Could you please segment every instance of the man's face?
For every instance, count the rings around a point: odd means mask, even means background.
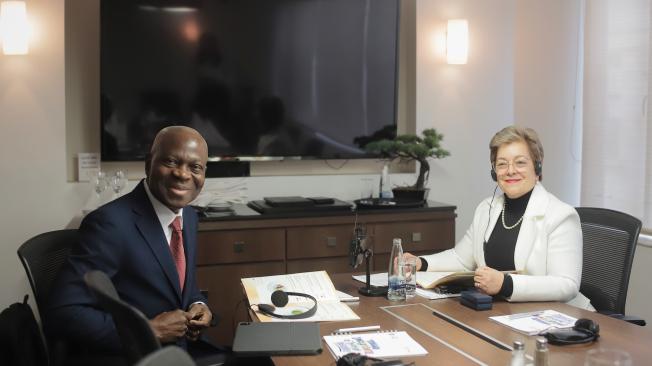
[[[162,136],[157,145],[152,150],[152,154],[146,166],[147,182],[150,191],[156,198],[173,211],[177,212],[196,198],[202,189],[205,179],[205,173],[207,158],[207,150],[206,145],[199,135],[183,131],[176,131]]]

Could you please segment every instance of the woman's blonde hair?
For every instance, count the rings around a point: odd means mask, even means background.
[[[516,126],[508,126],[496,133],[491,140],[489,145],[490,149],[490,161],[492,165],[495,163],[497,152],[500,146],[511,143],[521,141],[526,143],[532,159],[535,163],[543,164],[542,163],[544,156],[544,150],[537,133],[533,129]]]

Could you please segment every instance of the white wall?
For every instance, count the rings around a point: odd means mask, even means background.
[[[582,84],[577,77],[578,71],[579,43],[578,32],[580,28],[580,0],[518,0],[516,6],[514,68],[514,90],[515,120],[516,124],[534,128],[539,134],[544,148],[543,183],[547,189],[563,201],[575,206],[579,206],[579,196],[581,177],[581,119],[575,117],[575,104],[578,99],[581,107],[581,95],[577,96]]]
[[[576,87],[578,58],[579,1],[555,0],[548,1],[528,0],[511,1],[507,0],[478,1],[422,0],[417,3],[417,129],[435,127],[446,135],[445,143],[451,150],[453,157],[434,163],[431,184],[431,198],[458,204],[457,238],[463,233],[471,222],[473,210],[481,199],[492,194],[494,185],[489,176],[490,169],[488,143],[493,134],[506,125],[515,124],[531,127],[538,131],[545,149],[544,184],[551,192],[572,205],[578,205],[581,156],[581,124],[575,118]],[[446,19],[465,18],[469,21],[470,44],[468,65],[446,65],[433,40],[442,33]]]
[[[456,235],[459,239],[470,225],[474,210],[482,199],[492,194],[495,186],[490,177],[489,140],[500,128],[513,123],[513,104],[514,0],[473,1],[443,0],[420,0],[417,5],[417,130],[433,127],[445,135],[444,146],[451,151],[451,157],[433,162],[429,185],[431,199],[452,203],[458,206],[456,226]],[[447,19],[466,18],[469,25],[469,56],[467,65],[447,65],[435,42],[443,33]]]
[[[0,308],[22,298],[28,287],[24,273],[16,254],[17,247],[28,238],[40,232],[62,228],[69,222],[81,204],[76,185],[66,183],[65,160],[64,55],[64,0],[32,0],[27,3],[29,13],[36,26],[35,40],[31,46],[30,54],[25,56],[7,56],[0,54],[0,159],[0,170],[2,174],[0,185],[3,208],[0,217],[0,230],[2,237],[0,244]]]

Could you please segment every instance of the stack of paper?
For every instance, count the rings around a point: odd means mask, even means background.
[[[259,320],[264,322],[275,321],[333,321],[356,320],[360,319],[347,304],[341,302],[336,289],[328,275],[325,271],[317,271],[273,276],[246,278],[241,279],[247,298],[252,306],[259,304],[271,304],[271,295],[274,291],[279,290],[309,294],[315,297],[318,303],[316,315],[303,319],[282,319],[270,317],[259,312],[257,314]],[[290,296],[287,306],[276,308],[275,312],[282,315],[289,315],[304,312],[310,309],[313,305],[312,301],[304,297]]]

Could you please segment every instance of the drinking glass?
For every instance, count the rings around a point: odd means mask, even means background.
[[[100,170],[91,175],[90,182],[96,195],[98,203],[98,207],[102,203],[101,194],[108,188],[108,183],[105,172]]]
[[[406,296],[408,298],[414,297],[416,293],[416,275],[417,277],[416,268],[416,257],[410,257],[408,258],[403,258],[400,265],[401,267],[401,274],[404,279],[404,284]]]
[[[113,176],[111,176],[110,180],[110,184],[116,197],[119,197],[121,192],[125,187],[127,182],[127,175],[126,171],[122,170],[119,170],[115,171]]]
[[[587,350],[584,366],[631,366],[632,364],[631,356],[625,351],[614,349],[602,348]]]

